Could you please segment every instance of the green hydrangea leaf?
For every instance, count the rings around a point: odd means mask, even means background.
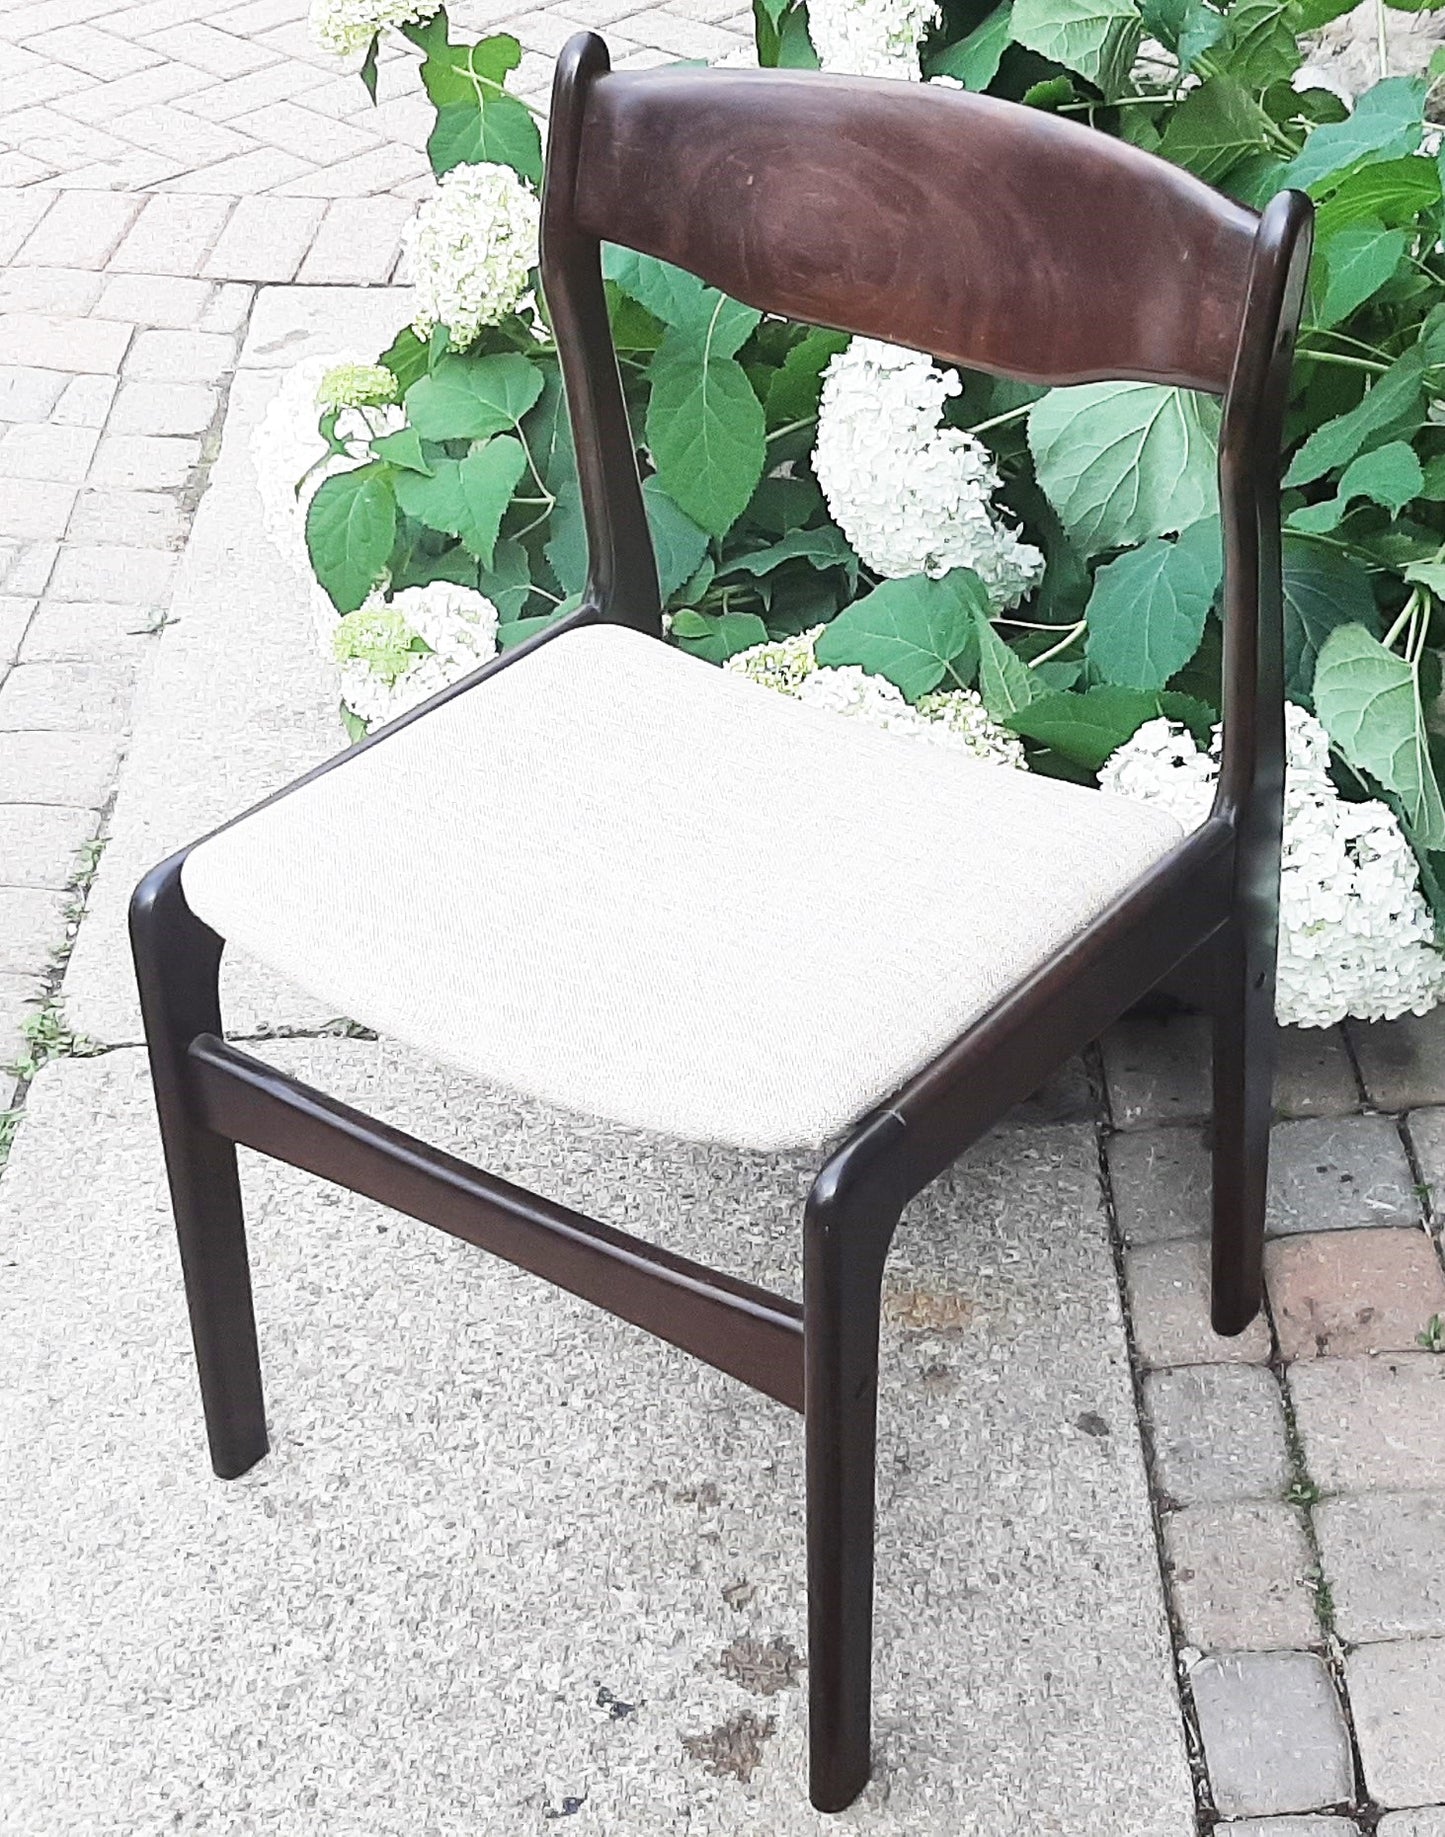
[[[685,608],[674,616],[671,635],[678,648],[713,663],[722,664],[728,657],[768,641],[768,630],[762,619],[752,614],[704,615]]]
[[[1343,122],[1323,124],[1315,129],[1288,169],[1286,184],[1307,191],[1331,189],[1357,162],[1372,158],[1386,159],[1413,153],[1420,143],[1427,82],[1422,78],[1391,77],[1359,95],[1354,110]]]
[[[814,327],[787,354],[771,381],[765,399],[766,423],[769,430],[809,418],[817,413],[822,384],[822,375],[832,357],[845,349],[850,340],[848,334]]]
[[[760,322],[762,313],[710,287],[692,274],[657,258],[609,244],[604,251],[604,272],[607,278],[664,324],[698,340],[716,357],[732,357]]]
[[[1433,561],[1418,561],[1406,564],[1402,571],[1404,579],[1412,584],[1423,586],[1438,598],[1445,599],[1445,562]]]
[[[306,517],[306,541],[313,569],[338,612],[344,615],[359,609],[385,571],[395,541],[397,504],[390,468],[375,462],[327,478],[312,498]],[[420,475],[405,472],[396,476],[411,479]]]
[[[433,373],[414,382],[406,393],[405,404],[409,422],[423,438],[434,441],[486,438],[516,425],[541,396],[545,380],[543,371],[518,352],[478,357],[448,356]]]
[[[1388,227],[1409,226],[1421,213],[1437,211],[1441,201],[1441,177],[1438,162],[1411,156],[1369,163],[1350,174],[1318,208],[1316,216],[1316,245],[1327,249],[1341,230],[1356,223],[1377,221]]]
[[[1004,52],[1012,40],[1013,0],[1005,0],[965,37],[946,47],[929,59],[927,75],[950,75],[974,92],[985,91],[996,75]]]
[[[1368,574],[1356,562],[1334,549],[1285,534],[1282,546],[1283,602],[1286,687],[1290,700],[1312,707],[1312,689],[1318,653],[1331,632],[1341,625],[1355,624],[1378,636],[1381,628]]]
[[[1250,93],[1231,77],[1214,76],[1190,93],[1171,114],[1159,148],[1160,155],[1216,185],[1248,156],[1263,151],[1269,144],[1274,125]]]
[[[1392,439],[1412,434],[1424,423],[1423,384],[1426,366],[1426,351],[1419,345],[1411,348],[1374,382],[1355,408],[1315,429],[1294,456],[1283,482],[1289,486],[1303,486],[1323,477],[1326,473],[1345,466],[1361,452]]]
[[[521,442],[511,436],[497,436],[461,460],[440,460],[431,479],[412,473],[398,474],[397,497],[406,513],[432,528],[456,536],[484,567],[491,568],[500,524],[526,462]]]
[[[1084,77],[1110,99],[1119,94],[1126,80],[1143,28],[1135,0],[1015,0],[1011,25],[1014,41]]]
[[[1411,446],[1398,440],[1359,456],[1345,469],[1335,498],[1296,510],[1288,519],[1289,528],[1319,534],[1336,528],[1356,498],[1363,497],[1396,513],[1422,492],[1424,481],[1423,469]]]
[[[1380,222],[1365,219],[1337,232],[1327,244],[1320,244],[1316,259],[1324,266],[1326,278],[1314,316],[1318,324],[1328,327],[1339,323],[1380,289],[1397,269],[1409,242],[1403,230],[1385,228]]]
[[[544,614],[513,619],[500,623],[497,632],[498,651],[504,652],[514,648],[555,624],[576,609],[575,604],[568,600]]]
[[[421,473],[428,476],[432,475],[434,468],[423,452],[420,436],[414,426],[406,426],[391,434],[375,438],[370,442],[371,451],[379,458],[404,469]]]
[[[920,575],[886,581],[842,611],[820,636],[814,652],[821,666],[855,665],[891,680],[911,703],[943,682],[950,665],[971,650],[976,640],[976,619],[987,617],[988,601],[983,583],[972,570],[959,568],[936,580]]]
[[[588,550],[579,484],[575,476],[552,488],[556,493],[556,499],[548,519],[548,538],[543,553],[565,595],[579,592],[585,587],[588,567]]]
[[[449,43],[444,11],[424,24],[403,27],[405,35],[425,53],[420,76],[438,115],[426,147],[434,171],[439,177],[459,164],[493,162],[507,165],[536,184],[543,173],[541,143],[535,120],[523,104],[504,90],[505,76],[519,65],[522,51],[516,38],[500,33],[471,45]]]
[[[1009,717],[1005,724],[1023,736],[1034,740],[1092,772],[1098,770],[1115,750],[1127,741],[1143,723],[1161,713],[1160,696],[1133,689],[1107,685],[1093,687],[1083,692],[1055,692],[1039,698]]]
[[[977,613],[974,621],[978,648],[978,690],[988,712],[1001,722],[1050,693],[1049,686],[999,635],[985,613]]]
[[[1296,30],[1301,33],[1312,32],[1353,10],[1359,0],[1293,0],[1291,15]]]
[[[652,388],[646,415],[646,437],[662,486],[689,517],[711,535],[723,536],[745,509],[762,474],[766,453],[763,409],[743,369],[733,357],[712,355],[705,340],[701,346],[687,333],[672,332],[664,342],[650,370]]]
[[[720,572],[723,577],[739,572],[762,577],[789,560],[802,559],[818,569],[844,565],[856,576],[859,560],[841,531],[835,525],[827,524],[820,527],[791,530],[774,543],[758,550],[728,557]]]
[[[1404,659],[1385,648],[1369,631],[1358,625],[1342,625],[1330,633],[1320,652],[1313,682],[1314,707],[1333,744],[1351,766],[1368,774],[1399,799],[1417,845],[1432,849],[1445,848],[1445,811],[1431,761],[1417,674]]]
[[[1235,0],[1228,13],[1227,38],[1220,58],[1235,80],[1255,91],[1290,80],[1302,61],[1297,39],[1289,20],[1290,8],[1283,0]]]
[[[1220,411],[1215,400],[1181,389],[1136,382],[1107,382],[1052,389],[1031,408],[1028,435],[1038,479],[1076,547],[1085,555],[1134,544],[1187,527],[1216,509],[1215,470]]]
[[[1086,657],[1103,682],[1143,690],[1160,690],[1197,652],[1222,571],[1219,522],[1211,517],[1193,525],[1174,542],[1154,538],[1098,570],[1087,610]]]
[[[379,362],[392,372],[397,381],[398,394],[403,397],[413,382],[427,373],[429,366],[429,350],[427,342],[419,337],[408,325],[399,332],[389,348],[381,354]]]
[[[1189,71],[1195,62],[1223,38],[1227,29],[1225,19],[1201,0],[1143,0],[1140,9],[1146,30],[1177,55],[1182,71]]]
[[[532,592],[529,557],[522,543],[511,539],[496,542],[490,569],[479,569],[475,583],[478,591],[496,606],[500,622],[505,623],[519,619]]]
[[[650,477],[643,483],[642,490],[657,562],[661,596],[664,602],[694,574],[708,550],[709,537],[673,500],[656,477]]]

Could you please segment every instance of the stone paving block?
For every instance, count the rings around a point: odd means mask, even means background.
[[[0,117],[0,129],[8,143],[72,176],[75,168],[114,159],[131,151],[125,142],[68,118],[52,108],[42,105],[18,110]]]
[[[183,436],[203,434],[215,417],[220,399],[212,385],[147,381],[124,382],[115,403],[108,431],[115,435]],[[159,478],[149,481],[151,488],[162,488],[169,480]]]
[[[312,66],[283,61],[226,81],[214,81],[191,95],[176,97],[176,107],[226,123],[273,103],[290,100],[327,81],[324,73]]]
[[[48,591],[56,598],[95,602],[105,599],[141,605],[164,604],[175,568],[175,558],[161,552],[115,544],[102,544],[93,546],[68,545],[56,563]]]
[[[431,173],[425,154],[410,146],[387,144],[378,146],[373,150],[306,175],[296,177],[276,187],[277,196],[319,199],[352,197],[359,198],[391,190],[407,180]]]
[[[1212,1181],[1210,1152],[1198,1128],[1183,1126],[1120,1132],[1109,1137],[1106,1152],[1116,1216],[1125,1241],[1135,1245],[1200,1235],[1209,1232]]]
[[[190,64],[222,79],[240,75],[276,62],[279,54],[274,49],[218,31],[202,21],[195,20],[169,26],[146,36],[146,47],[160,54]]]
[[[0,263],[8,262],[29,236],[56,198],[57,194],[46,190],[14,190],[7,192],[0,191]]]
[[[348,348],[381,349],[391,334],[387,329],[411,320],[415,297],[412,289],[394,286],[386,288],[328,288],[323,296],[299,287],[262,287],[256,296],[238,366],[240,371],[283,369],[306,358]],[[324,313],[316,303],[324,300]]]
[[[1387,1807],[1429,1806],[1445,1798],[1445,1639],[1364,1644],[1346,1658],[1346,1678],[1367,1789],[1376,1801]]]
[[[51,578],[60,547],[55,541],[33,541],[10,545],[0,541],[0,587],[7,596],[36,597],[45,590]]]
[[[1438,1222],[1445,1214],[1445,1108],[1423,1108],[1409,1112],[1407,1128],[1426,1191],[1425,1196],[1432,1214]]]
[[[0,1070],[8,1069],[19,1055],[23,1025],[26,1019],[37,1011],[43,996],[42,986],[37,976],[0,973]],[[9,1107],[11,1086],[8,1079],[0,1075],[0,1112]]]
[[[402,229],[412,216],[414,207],[400,199],[382,197],[365,199],[338,199],[326,206],[326,213],[300,269],[298,279],[305,284],[334,283],[357,284],[386,282],[399,255]]]
[[[1153,1430],[1156,1486],[1168,1505],[1177,1507],[1252,1498],[1278,1498],[1290,1483],[1283,1410],[1277,1384],[1269,1370],[1253,1366],[1203,1366],[1148,1374],[1145,1380],[1145,1405]]]
[[[134,330],[130,324],[93,319],[75,320],[34,313],[0,313],[0,365],[21,365],[66,372],[112,374],[118,371]]]
[[[25,976],[39,973],[45,966],[47,953],[65,937],[68,900],[62,892],[32,887],[0,886],[0,975]]]
[[[146,379],[170,382],[214,382],[229,373],[235,362],[235,339],[221,334],[161,329],[139,331],[125,365],[126,379]]]
[[[1126,1253],[1125,1265],[1133,1328],[1139,1356],[1147,1368],[1237,1362],[1264,1363],[1270,1356],[1271,1344],[1267,1323],[1259,1316],[1242,1334],[1227,1338],[1214,1333],[1209,1323],[1210,1259],[1208,1240],[1198,1238],[1137,1246]]]
[[[131,110],[108,123],[115,133],[126,141],[172,161],[174,172],[187,171],[251,151],[254,143],[248,135],[162,103]]]
[[[36,601],[7,597],[0,600],[0,666],[7,666],[15,661],[18,654],[23,634],[34,611]]]
[[[85,23],[74,23],[39,34],[29,39],[28,48],[100,79],[124,76],[149,67],[159,61],[157,54]]]
[[[1305,1119],[1281,1123],[1272,1131],[1268,1230],[1274,1235],[1379,1226],[1417,1225],[1422,1214],[1412,1172],[1393,1120],[1384,1116]]]
[[[66,190],[60,196],[13,259],[21,266],[97,269],[104,265],[131,227],[142,206],[140,199],[115,193]]]
[[[0,734],[17,730],[53,730],[63,733],[119,733],[126,727],[134,686],[134,665],[129,660],[115,659],[105,663],[18,664],[0,684]],[[8,737],[0,751],[9,754],[13,744]]]
[[[1353,1771],[1347,1727],[1328,1670],[1321,1659],[1310,1653],[1288,1651],[1209,1657],[1191,1671],[1190,1677],[1215,1804],[1225,1816],[1283,1814],[1335,1806],[1353,1797]]]
[[[98,430],[62,425],[21,425],[10,428],[0,441],[0,477],[78,484],[86,476],[98,439]]]
[[[215,287],[210,281],[169,274],[122,272],[100,277],[101,292],[98,309],[104,316],[130,319],[146,327],[183,330],[201,328],[202,317],[214,297]]]
[[[75,878],[78,851],[94,829],[92,813],[77,808],[23,804],[0,804],[0,886],[62,889]]]
[[[1349,1357],[1373,1352],[1416,1349],[1419,1333],[1434,1314],[1445,1315],[1445,1275],[1431,1238],[1421,1229],[1385,1228],[1295,1235],[1266,1245],[1266,1275],[1281,1351],[1290,1360],[1322,1356]]]
[[[156,103],[183,102],[196,89],[208,85],[211,80],[205,73],[176,61],[166,61],[113,81],[98,82],[87,90],[58,99],[54,104],[59,111],[73,118],[104,127],[131,111]]]
[[[322,157],[329,163],[356,157],[375,150],[378,143],[375,135],[351,123],[330,119],[323,121],[301,102],[279,101],[235,118],[233,125],[239,132],[264,145],[276,147],[310,160]]]
[[[1347,1643],[1445,1636],[1445,1494],[1395,1492],[1322,1500],[1314,1510],[1314,1525],[1332,1595],[1337,1631]]]
[[[77,375],[70,380],[50,417],[54,425],[100,429],[105,423],[117,386],[117,378],[111,375]]]
[[[1393,1812],[1382,1818],[1377,1827],[1378,1837],[1445,1837],[1445,1806]]]
[[[173,550],[181,548],[186,535],[186,519],[175,497],[159,492],[86,489],[77,496],[69,527],[70,539],[80,545],[119,545]]]
[[[0,490],[0,539],[39,540],[59,539],[64,535],[76,495],[76,486],[28,479],[9,479]]]
[[[110,270],[158,276],[190,276],[198,273],[233,209],[233,200],[224,196],[189,197],[172,192],[161,192],[149,197],[136,223],[110,260]]]
[[[1346,1023],[1369,1099],[1376,1106],[1389,1112],[1433,1104],[1445,1104],[1445,1011],[1438,1009],[1423,1017],[1406,1016],[1392,1022]]]
[[[1128,1016],[1104,1035],[1101,1044],[1114,1124],[1122,1130],[1153,1122],[1187,1120],[1207,1117],[1211,1108],[1210,1079],[1211,1026],[1203,1015],[1173,1014],[1163,1018],[1152,1015]]]
[[[233,280],[284,282],[293,279],[323,217],[323,206],[308,200],[265,198],[243,198],[206,264],[205,272],[216,277]]]
[[[1309,1474],[1324,1493],[1357,1493],[1374,1489],[1445,1490],[1445,1357],[1420,1351],[1345,1360],[1328,1359],[1303,1362],[1290,1369],[1290,1387]]]
[[[146,609],[132,605],[98,604],[44,601],[31,620],[21,648],[21,660],[26,663],[89,661],[103,662],[137,650],[149,638]]]
[[[106,732],[6,731],[0,745],[0,802],[33,802],[100,809],[108,795],[120,750],[120,736]]]
[[[214,285],[212,298],[202,315],[198,328],[205,331],[237,333],[244,327],[256,290],[249,284],[230,282],[219,282]]]
[[[1171,1597],[1185,1642],[1206,1652],[1292,1648],[1317,1644],[1322,1637],[1311,1584],[1314,1559],[1299,1511],[1281,1501],[1252,1501],[1213,1506],[1199,1505],[1165,1515],[1162,1522]]]
[[[1224,1837],[1359,1837],[1359,1828],[1353,1820],[1331,1816],[1305,1816],[1232,1821],[1214,1827]]]
[[[210,195],[220,191],[231,197],[242,197],[269,190],[282,182],[313,170],[311,163],[278,149],[259,148],[254,151],[162,182],[159,189],[185,194],[196,193]]]
[[[12,364],[0,367],[0,422],[42,422],[47,418],[64,390],[69,379],[65,374],[52,370]]]
[[[14,267],[0,271],[0,311],[29,311],[53,315],[85,315],[96,305],[102,284],[100,276],[76,268],[60,267]]]
[[[664,50],[681,59],[711,60],[736,49],[740,41],[737,35],[697,20],[677,18],[662,9],[651,8],[616,21],[616,31],[638,43]]]
[[[200,439],[136,433],[107,433],[101,442],[91,473],[91,481],[99,487],[127,491],[146,489],[179,489],[185,485],[201,456]]]

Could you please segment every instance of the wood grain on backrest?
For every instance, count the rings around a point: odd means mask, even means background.
[[[1236,353],[1258,218],[1181,170],[1103,134],[1036,110],[946,88],[790,72],[685,69],[598,75],[587,87],[573,206],[579,230],[676,263],[748,304],[801,320],[884,338],[993,373],[1052,384],[1131,377],[1224,392]]]

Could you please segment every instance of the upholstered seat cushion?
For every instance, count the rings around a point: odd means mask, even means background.
[[[597,625],[568,633],[194,848],[182,870],[186,901],[207,924],[353,1018],[462,1068],[558,1104],[675,1136],[766,1149],[827,1143],[921,1067],[1181,839],[1179,825],[1154,808],[1011,769],[802,705],[625,628]]]

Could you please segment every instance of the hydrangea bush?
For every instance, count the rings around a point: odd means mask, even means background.
[[[1121,382],[1045,390],[941,366],[926,355],[764,316],[652,258],[607,249],[607,290],[658,557],[670,642],[781,691],[982,758],[1167,801],[1194,823],[1212,795],[1220,651],[1215,401],[1175,389]],[[1441,159],[1425,113],[1435,75],[1384,78],[1351,103],[1309,70],[1300,40],[1350,8],[1332,0],[754,0],[758,61],[989,91],[1144,146],[1256,208],[1287,185],[1317,202],[1317,248],[1286,431],[1284,570],[1291,728],[1280,1015],[1303,1025],[1426,1009],[1445,988],[1436,932],[1445,922],[1445,813],[1434,719],[1445,625],[1445,316]],[[542,151],[536,111],[506,88],[521,51],[505,33],[462,43],[430,0],[314,0],[312,26],[322,44],[356,58],[374,96],[378,33],[398,30],[415,47],[436,120],[427,145],[438,185],[407,238],[417,317],[380,356],[298,368],[256,436],[268,517],[283,547],[305,548],[318,583],[317,625],[340,668],[349,726],[358,733],[575,607],[586,573],[580,505],[556,355],[534,273]]]

